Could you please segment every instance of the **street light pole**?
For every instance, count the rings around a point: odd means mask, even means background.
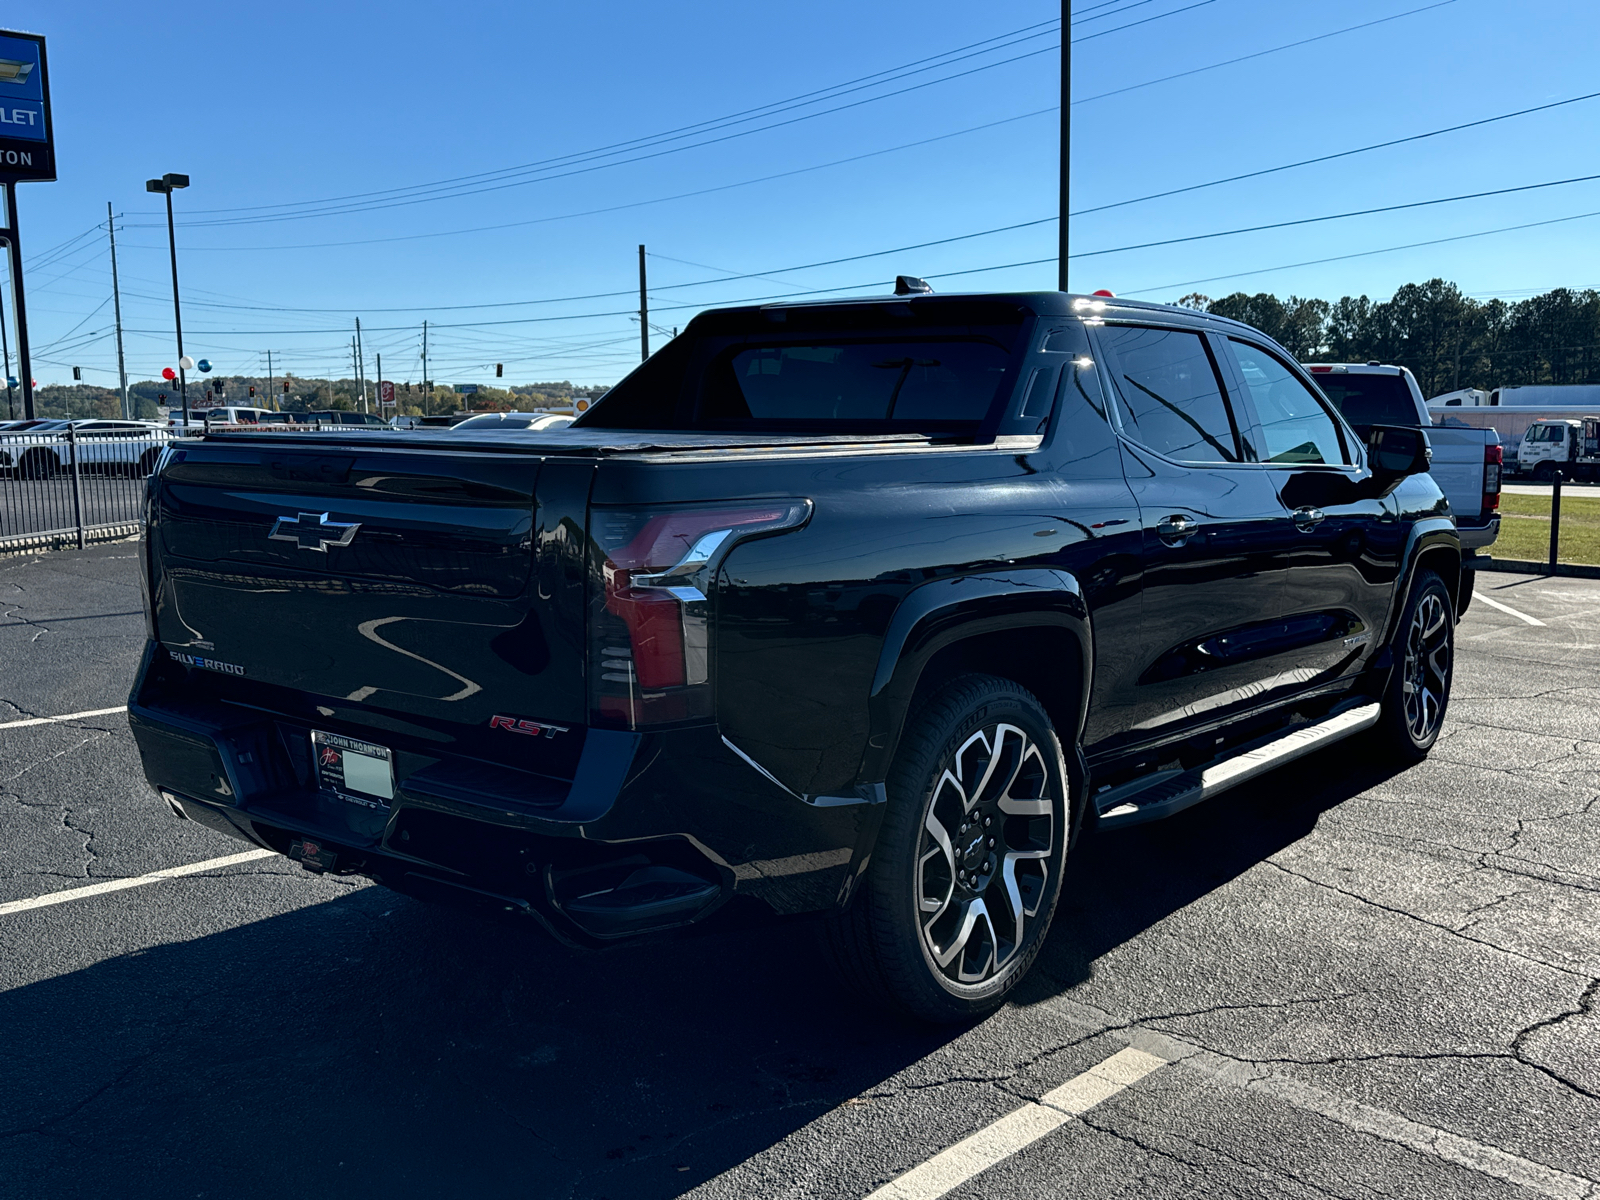
[[[190,417],[186,386],[186,375],[183,363],[184,353],[181,326],[181,316],[172,196],[174,190],[189,187],[189,176],[169,172],[160,179],[146,181],[147,192],[165,194],[168,226],[178,359],[178,363],[183,426],[186,433]]]

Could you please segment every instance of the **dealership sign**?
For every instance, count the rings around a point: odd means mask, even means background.
[[[44,37],[0,30],[0,181],[53,181],[56,176]]]

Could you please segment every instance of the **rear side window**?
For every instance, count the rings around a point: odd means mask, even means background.
[[[1342,465],[1350,461],[1338,425],[1315,394],[1278,359],[1258,346],[1232,339],[1227,342],[1240,374],[1251,396],[1261,427],[1262,461],[1279,464]]]
[[[942,340],[850,341],[731,347],[715,357],[706,373],[700,415],[708,423],[762,424],[903,423],[910,428],[944,427],[983,419],[1004,376],[1009,357],[1005,348],[987,340]]]
[[[1421,422],[1414,399],[1406,380],[1400,374],[1341,374],[1314,372],[1314,377],[1324,393],[1352,426],[1389,425],[1418,427]],[[1447,403],[1459,406],[1459,399]]]
[[[1097,338],[1105,351],[1115,384],[1124,432],[1141,444],[1169,458],[1189,462],[1238,462],[1241,458],[1238,429],[1204,338],[1196,332],[1129,326],[1107,326],[1100,329]]]

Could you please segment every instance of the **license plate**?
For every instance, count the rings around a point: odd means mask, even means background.
[[[387,808],[394,797],[393,752],[386,747],[335,734],[313,730],[311,736],[319,787],[353,803],[371,808]]]

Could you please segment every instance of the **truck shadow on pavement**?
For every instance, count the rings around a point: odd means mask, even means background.
[[[857,1005],[822,965],[811,924],[750,917],[673,942],[586,954],[561,949],[536,929],[415,902],[373,886],[186,942],[165,942],[0,994],[0,1197],[113,1192],[122,1197],[273,1197],[331,1189],[343,1194],[642,1198],[675,1196],[743,1161],[955,1040],[960,1031],[913,1026]],[[1339,776],[1313,758],[1159,826],[1086,840],[1037,971],[1018,998],[1025,1006],[1065,992],[1091,974],[1095,959],[1309,832],[1321,812],[1384,777],[1369,770]],[[143,888],[114,908],[95,900],[9,930],[10,936],[52,936],[92,943],[118,924],[187,929],[227,913],[294,903],[309,883],[274,861],[257,874]]]

